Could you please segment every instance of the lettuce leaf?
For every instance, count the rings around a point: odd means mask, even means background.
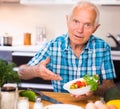
[[[87,85],[90,85],[91,87],[91,89],[89,90],[93,91],[97,90],[98,86],[99,75],[98,77],[98,75],[94,75],[91,77],[90,75],[86,75],[82,78],[86,81]]]

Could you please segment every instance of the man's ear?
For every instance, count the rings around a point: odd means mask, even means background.
[[[99,23],[95,28],[93,32],[93,33],[97,30],[100,25]]]

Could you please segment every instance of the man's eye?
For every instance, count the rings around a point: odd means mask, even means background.
[[[75,22],[73,23],[78,23],[78,21],[76,20],[72,20]]]
[[[88,23],[84,25],[85,28],[89,28],[93,26],[92,25]]]

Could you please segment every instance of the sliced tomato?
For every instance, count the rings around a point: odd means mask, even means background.
[[[70,86],[71,89],[75,89],[79,88],[84,87],[87,85],[85,81],[81,81],[79,80],[75,82]]]
[[[82,86],[85,87],[87,85],[86,82],[81,82]]]
[[[81,81],[77,81],[76,84],[78,88],[82,87],[82,82]]]

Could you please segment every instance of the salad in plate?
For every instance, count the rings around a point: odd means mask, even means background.
[[[77,94],[81,95],[86,93],[90,91],[94,91],[97,90],[98,86],[98,84],[99,76],[97,75],[89,76],[91,75],[86,75],[82,78],[75,79],[71,81],[70,81],[65,84],[64,84],[63,88],[72,94],[74,94],[79,95]]]

